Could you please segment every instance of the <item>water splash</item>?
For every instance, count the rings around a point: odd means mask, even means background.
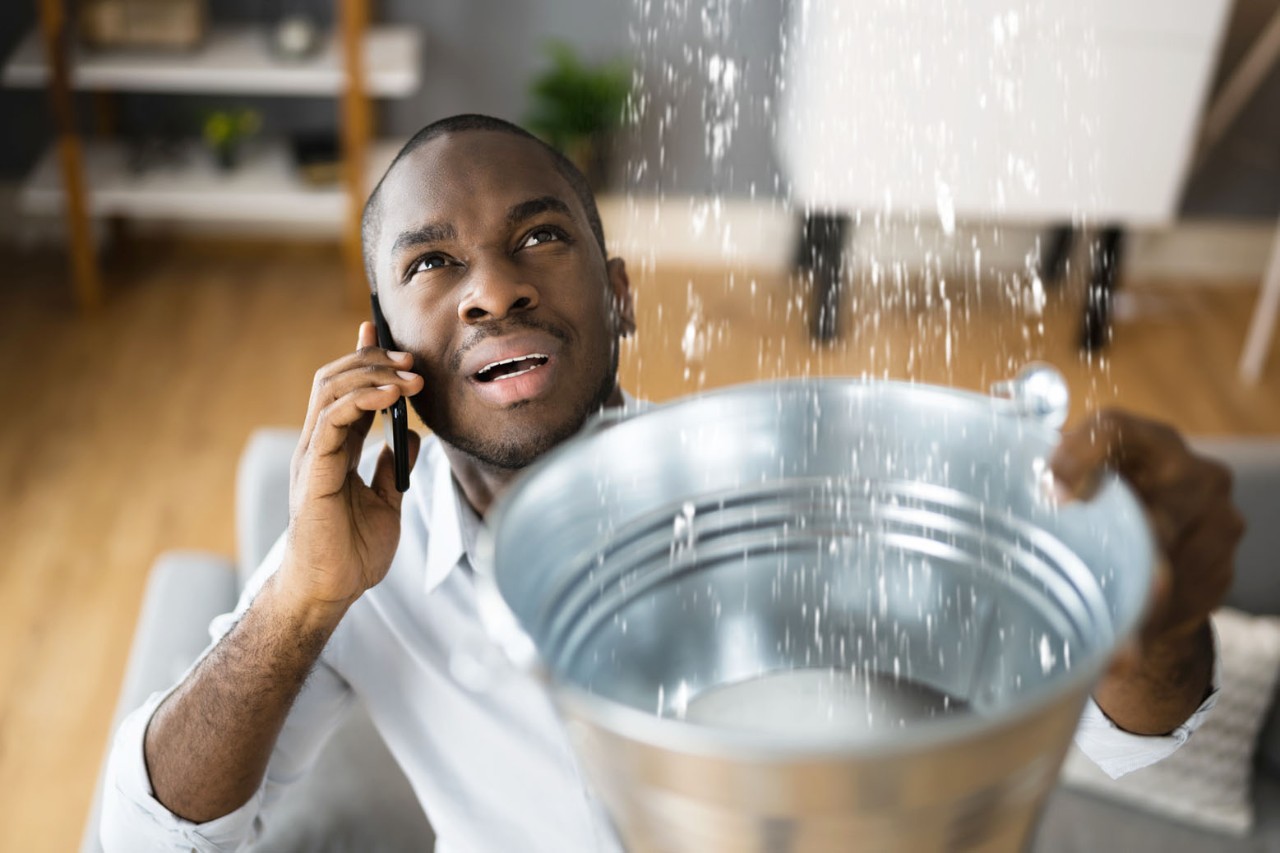
[[[918,164],[925,191],[914,200],[902,187],[888,186],[875,203],[852,211],[841,276],[844,337],[834,344],[811,341],[805,328],[814,305],[805,283],[789,271],[739,269],[743,247],[755,233],[790,250],[797,234],[744,228],[743,199],[794,223],[825,208],[794,193],[795,177],[764,169],[743,171],[755,149],[770,147],[779,135],[780,104],[794,87],[793,65],[819,46],[824,33],[806,33],[779,19],[776,52],[752,50],[762,12],[742,0],[637,0],[632,36],[638,57],[627,127],[642,140],[626,167],[627,192],[656,198],[642,227],[658,231],[674,209],[694,241],[719,251],[720,267],[688,277],[682,303],[678,275],[669,300],[655,306],[658,331],[644,352],[679,353],[684,362],[651,358],[649,375],[672,375],[662,396],[748,379],[835,374],[986,386],[1042,356],[1063,316],[1060,293],[1041,273],[1041,246],[1028,230],[974,217],[962,169],[973,153],[973,139],[945,117],[914,127],[901,107],[869,99],[829,120],[847,129],[846,144],[855,151],[869,121],[882,123],[899,136],[902,162]],[[988,74],[988,83],[973,91],[957,90],[939,76],[937,58],[912,46],[911,38],[883,25],[880,37],[855,47],[874,57],[888,79],[894,75],[964,100],[990,125],[1025,130],[1032,142],[1043,141],[1045,131],[1017,123],[1028,106],[1028,74],[1040,71],[1073,87],[1095,85],[1103,71],[1092,29],[1085,29],[1082,57],[1039,70],[1026,48],[1063,16],[1032,0],[1010,0],[1003,9],[955,4],[939,7],[936,21],[941,47]],[[810,608],[779,644],[819,657],[835,648],[852,671],[871,666],[872,654],[823,606]],[[1054,172],[1027,147],[1010,146],[986,192],[995,211],[1006,208],[1020,194],[1036,197],[1054,180]],[[882,647],[901,638],[890,605],[893,579],[882,572],[872,580],[870,641]],[[1029,668],[1057,665],[1059,655],[1045,634],[1001,634]],[[926,625],[915,653],[953,662],[959,651],[935,644],[944,611],[919,610]],[[1085,401],[1105,395],[1111,379],[1106,357],[1085,356]],[[693,514],[682,509],[672,520],[673,559],[697,543]],[[1096,196],[1097,162],[1087,154],[1072,153],[1061,165]],[[843,6],[837,14],[885,23],[893,3]],[[775,598],[804,577],[805,567],[782,560],[771,593]],[[825,549],[828,559],[844,560],[844,541],[832,536]],[[644,259],[648,279],[661,261],[656,254]],[[1095,117],[1077,117],[1090,133],[1097,133]],[[936,155],[937,169],[920,159],[921,151]],[[791,4],[803,16],[819,4]],[[1070,646],[1064,642],[1059,656],[1070,666]],[[964,622],[970,633],[977,630],[971,611]],[[1086,218],[1072,215],[1073,225],[1088,226]]]
[[[673,521],[671,555],[673,561],[691,551],[696,546],[697,536],[694,521],[696,514],[696,506],[691,502],[685,501],[682,506],[680,513],[675,516]]]
[[[1041,634],[1038,644],[1038,658],[1042,674],[1048,674],[1056,665],[1058,661],[1057,657],[1052,648],[1050,640],[1047,634]]]

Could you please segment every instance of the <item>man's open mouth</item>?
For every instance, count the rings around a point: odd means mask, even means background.
[[[536,353],[518,357],[494,362],[484,366],[474,376],[476,381],[484,383],[509,379],[530,372],[546,364],[549,359],[548,355]]]

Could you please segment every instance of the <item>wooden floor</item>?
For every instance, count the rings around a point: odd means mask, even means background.
[[[0,496],[0,851],[67,851],[78,845],[149,564],[164,549],[189,547],[231,553],[233,476],[238,452],[252,429],[267,424],[301,424],[313,370],[352,347],[362,314],[344,305],[338,253],[330,246],[305,244],[147,243],[111,261],[110,304],[96,317],[73,314],[57,259],[6,257],[0,295],[0,397],[5,403],[0,465],[7,487]],[[764,376],[847,373],[910,378],[981,388],[1034,358],[1048,359],[1066,371],[1076,395],[1075,409],[1116,402],[1198,434],[1280,434],[1280,345],[1273,350],[1263,385],[1245,389],[1235,380],[1235,366],[1256,287],[1128,286],[1135,318],[1120,324],[1108,359],[1085,363],[1074,352],[1079,285],[1049,295],[1042,317],[1027,316],[1023,289],[1011,284],[949,285],[950,303],[923,282],[901,291],[866,286],[850,307],[846,339],[833,347],[813,347],[805,336],[805,307],[788,281],[739,270],[695,273],[632,270],[642,330],[624,354],[624,385],[651,400]]]

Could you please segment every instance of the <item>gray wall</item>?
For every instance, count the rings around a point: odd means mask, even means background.
[[[429,2],[386,0],[374,4],[373,19],[415,22],[425,33],[422,89],[413,97],[379,105],[381,132],[405,136],[434,118],[462,111],[484,112],[519,121],[527,114],[527,81],[545,62],[542,46],[553,37],[571,42],[590,61],[630,56],[640,85],[630,124],[620,136],[618,185],[642,192],[778,196],[785,194],[771,142],[781,28],[790,0],[452,0]],[[1195,215],[1273,216],[1280,212],[1280,71],[1278,67],[1203,169],[1189,183],[1186,208]],[[48,138],[49,125],[42,93],[0,89],[0,179],[15,180],[25,173]],[[124,126],[135,131],[179,133],[197,129],[204,109],[246,99],[130,95],[119,98]],[[254,99],[271,131],[332,128],[338,116],[332,99]],[[278,9],[302,7],[329,21],[333,0],[209,0],[215,19],[268,20]],[[0,54],[6,55],[19,36],[34,24],[34,2],[0,3]],[[1262,17],[1280,0],[1241,0],[1226,55],[1237,56]],[[739,79],[733,89],[712,85],[715,70],[731,61]],[[716,129],[726,133],[722,156],[713,154]]]
[[[1190,215],[1247,216],[1280,216],[1280,67],[1278,63],[1226,135],[1214,149],[1204,165],[1190,180],[1184,198],[1184,211]],[[1245,54],[1272,15],[1280,8],[1280,0],[1235,0],[1231,20],[1222,47],[1215,88],[1220,87]]]
[[[568,41],[590,62],[630,58],[648,96],[619,140],[617,185],[622,185],[626,163],[632,163],[630,186],[640,191],[701,192],[749,192],[751,182],[767,193],[775,173],[763,104],[772,93],[783,0],[754,3],[741,0],[720,4],[716,18],[730,24],[707,34],[698,2],[655,2],[648,11],[632,0],[455,0],[429,3],[410,0],[389,0],[374,4],[373,19],[416,23],[424,33],[421,89],[414,97],[379,102],[380,133],[406,136],[433,119],[459,112],[484,112],[519,122],[528,114],[528,80],[546,65],[545,44],[554,38]],[[261,99],[129,94],[116,96],[123,127],[136,133],[178,134],[198,131],[203,112],[227,104],[247,104],[262,111],[267,132],[331,128],[337,120],[337,103],[330,99],[271,98]],[[0,179],[17,179],[27,171],[50,134],[42,93],[0,90],[0,118],[6,131],[0,139]],[[745,71],[740,126],[724,159],[713,165],[705,154],[706,62],[711,54],[730,56]],[[332,0],[215,0],[208,5],[215,20],[270,20],[278,9],[304,8],[327,22],[332,20]],[[0,55],[7,55],[20,36],[34,25],[34,3],[0,3]],[[651,26],[662,37],[648,40],[640,36]],[[662,116],[671,116],[670,130],[659,131]],[[659,165],[659,144],[666,143],[666,159]],[[86,108],[83,126],[93,126]]]

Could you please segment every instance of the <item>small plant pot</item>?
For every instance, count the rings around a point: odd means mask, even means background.
[[[596,133],[588,136],[576,137],[566,147],[566,156],[583,174],[589,186],[594,193],[600,193],[605,187],[609,175],[611,141],[606,133]]]
[[[220,172],[230,172],[239,167],[241,156],[240,146],[234,142],[213,146],[214,160]]]

